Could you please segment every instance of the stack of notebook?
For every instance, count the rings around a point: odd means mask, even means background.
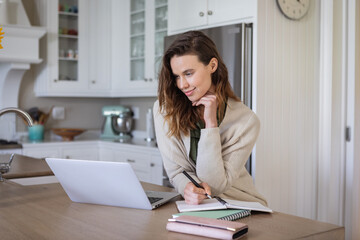
[[[166,228],[167,230],[182,233],[202,236],[219,239],[236,239],[240,238],[248,233],[248,228],[247,224],[239,222],[234,222],[215,219],[193,216],[188,216],[184,215],[176,218],[169,219]]]
[[[186,204],[185,200],[181,201],[176,201],[177,209],[178,207],[179,212],[183,212],[202,211],[208,210],[235,209],[248,210],[264,212],[272,213],[273,211],[269,208],[264,206],[258,202],[249,202],[227,199],[221,199],[226,203],[224,204],[220,203],[218,200],[213,198],[214,199],[207,199],[203,200],[203,202],[197,205],[194,205]]]
[[[185,203],[185,201],[177,201],[176,204],[178,209],[180,213],[173,214],[173,218],[175,218],[182,215],[204,217],[225,220],[233,221],[250,215],[252,211],[258,211],[271,213],[273,211],[269,208],[268,208],[257,202],[249,202],[233,200],[228,199],[224,199],[225,204],[220,203],[217,199],[205,199],[201,204],[197,205],[190,205]]]
[[[225,210],[220,210],[200,211],[196,211],[186,212],[174,214],[171,217],[176,218],[183,215],[192,216],[202,217],[211,218],[222,220],[233,221],[250,215],[252,211],[248,210],[227,209]]]
[[[198,205],[190,205],[183,201],[177,201],[176,204],[180,213],[173,214],[167,225],[167,230],[183,233],[203,236],[224,239],[236,239],[245,235],[248,231],[248,226],[245,224],[238,221],[234,222],[231,222],[250,215],[252,210],[271,213],[274,212],[270,209],[257,202],[248,202],[226,199],[212,198],[214,199],[206,199]]]

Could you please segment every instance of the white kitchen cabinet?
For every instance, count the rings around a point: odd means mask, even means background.
[[[63,147],[62,152],[62,157],[65,158],[70,159],[89,160],[97,160],[99,159],[97,146],[91,146],[87,145],[82,147],[76,146],[77,147],[69,146]]]
[[[162,159],[162,158],[159,151],[158,153],[154,154],[151,155],[150,170],[150,180],[149,182],[160,185],[163,185],[164,176],[163,175],[164,171]]]
[[[121,1],[113,0],[112,3],[111,21],[112,25],[112,61],[112,78],[120,80],[115,88],[119,91],[121,96],[137,97],[140,96],[157,96],[158,75],[161,63],[161,59],[163,52],[163,40],[167,33],[167,0],[131,0]]]
[[[88,7],[89,9],[87,17],[89,37],[88,35],[89,47],[88,49],[89,53],[89,88],[90,92],[95,92],[102,93],[103,96],[108,97],[111,90],[111,72],[110,61],[111,47],[110,43],[111,39],[111,25],[110,23],[111,19],[110,14],[111,8],[111,4],[110,0],[88,0]]]
[[[193,29],[199,29],[231,24],[246,21],[252,18],[256,17],[257,7],[257,1],[251,0],[198,0],[194,1],[190,0],[184,0],[180,1],[176,0],[168,0],[168,7],[169,14],[168,25],[168,33],[173,34]]]
[[[115,152],[113,147],[102,146],[104,145],[101,143],[100,142],[99,151],[99,160],[102,161],[115,161]]]
[[[47,34],[45,42],[41,42],[41,51],[44,59],[43,63],[36,66],[36,79],[35,92],[37,96],[59,96],[94,97],[109,96],[111,86],[110,69],[110,18],[109,14],[111,6],[109,0],[53,0],[40,2],[45,11],[39,12],[41,25],[47,26]],[[78,9],[78,13],[68,12],[69,8]],[[74,31],[78,33],[77,35],[68,33],[74,33]]]
[[[26,156],[37,158],[44,158],[49,157],[60,158],[62,157],[62,153],[60,148],[59,147],[49,146],[34,145],[33,147],[25,147],[23,144],[23,149],[22,154]]]
[[[163,165],[161,156],[158,148],[113,142],[99,141],[73,141],[71,142],[57,142],[35,143],[22,143],[23,148],[21,153],[24,155],[37,158],[44,158],[49,157],[88,160],[94,160],[120,162],[126,162],[130,164],[140,181],[161,185],[163,184]]]
[[[163,168],[162,159],[160,153],[158,149],[144,146],[140,146],[128,144],[110,143],[100,142],[100,148],[99,157],[101,161],[105,161],[126,162],[130,164],[140,181],[149,182],[154,184],[163,185]]]
[[[48,157],[61,158],[77,159],[86,160],[99,160],[98,142],[88,141],[90,142],[60,142],[38,143],[22,143],[23,147],[22,154],[28,156],[38,158],[44,158]]]

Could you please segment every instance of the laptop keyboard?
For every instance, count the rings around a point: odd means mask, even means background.
[[[164,198],[154,197],[148,197],[149,200],[151,204],[163,199]]]

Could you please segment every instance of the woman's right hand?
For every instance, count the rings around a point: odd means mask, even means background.
[[[203,115],[205,123],[205,128],[214,128],[218,126],[217,119],[217,107],[218,103],[217,100],[216,95],[210,92],[207,92],[203,97],[198,100],[193,102],[192,105],[194,106],[198,106],[203,105],[204,107],[204,111]]]
[[[203,200],[207,198],[205,194],[206,193],[209,195],[211,195],[211,189],[207,183],[200,183],[201,186],[205,188],[204,189],[200,188],[198,188],[191,182],[189,182],[186,186],[184,190],[184,198],[186,203],[189,204],[195,205],[200,204]]]

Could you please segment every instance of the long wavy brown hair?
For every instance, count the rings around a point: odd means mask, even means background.
[[[159,77],[158,96],[160,112],[164,113],[164,117],[169,126],[168,136],[173,136],[180,138],[182,132],[186,137],[189,133],[189,129],[196,129],[196,123],[203,119],[203,106],[194,107],[191,102],[183,92],[176,86],[176,80],[171,68],[170,61],[173,56],[181,56],[190,54],[198,56],[199,61],[207,66],[212,58],[216,58],[218,62],[217,70],[211,75],[212,83],[215,87],[215,93],[218,103],[218,111],[219,119],[222,120],[225,114],[224,109],[225,103],[228,98],[232,98],[239,101],[232,89],[228,79],[228,71],[213,41],[203,33],[199,31],[189,31],[179,35],[166,51],[162,60],[162,66]]]

